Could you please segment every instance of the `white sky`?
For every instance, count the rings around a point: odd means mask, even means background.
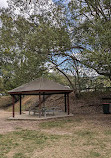
[[[7,0],[0,0],[0,8],[5,7],[9,6],[7,4]]]

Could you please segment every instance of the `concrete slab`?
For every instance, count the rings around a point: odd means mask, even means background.
[[[74,114],[67,115],[66,113],[62,112],[55,112],[55,114],[53,115],[49,113],[45,116],[47,117],[43,116],[39,117],[39,114],[35,114],[35,116],[32,112],[30,116],[29,113],[30,112],[23,112],[22,115],[16,114],[15,115],[14,119],[13,117],[9,117],[8,120],[42,120],[53,119],[57,118],[72,117],[73,115]]]

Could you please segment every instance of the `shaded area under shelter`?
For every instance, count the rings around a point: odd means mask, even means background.
[[[63,94],[64,96],[64,110],[66,114],[66,111],[68,115],[70,114],[69,99],[69,95],[73,90],[68,87],[69,86],[64,86],[51,80],[46,79],[41,77],[42,78],[39,78],[23,85],[16,88],[8,92],[12,97],[13,101],[13,117],[15,117],[15,97],[18,96],[19,96],[20,104],[20,116],[22,113],[22,96],[27,95],[39,95],[39,103],[38,105],[39,117],[41,117],[41,114],[46,111],[45,110],[43,111],[42,103],[43,105],[44,103],[46,98],[51,95],[54,94]]]

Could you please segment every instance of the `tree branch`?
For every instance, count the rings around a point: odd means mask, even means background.
[[[50,61],[54,66],[55,64],[55,68],[65,76],[69,82],[73,90],[74,94],[76,94],[76,91],[73,84],[69,78],[65,73],[66,72],[63,72],[59,67],[58,69],[58,65],[54,62],[52,61],[54,60],[50,60]]]

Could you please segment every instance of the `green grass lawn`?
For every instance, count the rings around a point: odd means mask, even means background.
[[[9,157],[16,158],[111,158],[111,129],[109,128],[107,129],[90,122],[90,121],[86,123],[85,119],[83,118],[78,118],[76,119],[67,119],[51,121],[39,122],[37,130],[25,130],[21,128],[16,128],[15,132],[11,132],[4,134],[0,134],[0,158],[11,158]]]

